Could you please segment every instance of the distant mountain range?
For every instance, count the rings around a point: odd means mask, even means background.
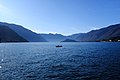
[[[46,40],[38,34],[34,32],[32,32],[32,31],[25,28],[19,25],[13,24],[4,23],[0,22],[0,27],[3,26],[7,26],[7,27],[15,32],[20,36],[26,40],[30,42],[46,42]],[[9,37],[10,37],[10,36],[9,35]],[[14,38],[13,39],[14,41]]]
[[[28,41],[20,36],[14,31],[9,28],[9,27],[2,25],[0,25],[0,42],[28,42]]]
[[[67,39],[67,36],[65,36],[61,34],[54,34],[51,33],[47,34],[39,34],[48,41],[51,42],[59,42],[64,40]]]
[[[114,24],[116,25],[111,25],[107,27],[96,30],[93,30],[87,33],[81,33],[83,34],[79,33],[81,34],[75,34],[70,36],[74,37],[75,40],[82,41],[100,41],[104,39],[109,39],[113,37],[117,37],[120,36],[120,24]],[[78,35],[76,37],[73,35]]]
[[[68,36],[64,36],[60,34],[59,35],[53,34],[45,34],[41,36],[43,37],[49,41],[54,41],[52,42],[56,41],[60,41],[58,42],[68,39],[72,39],[76,41],[82,41],[82,42],[86,41],[84,42],[89,41],[99,41],[109,39],[111,38],[120,36],[120,24],[114,24],[116,25],[111,25],[107,27],[96,30],[93,30],[87,33],[83,33],[73,34]]]
[[[0,41],[3,42],[48,42],[46,41],[51,42],[59,42],[63,41],[67,42],[68,40],[68,42],[72,40],[75,41],[99,41],[111,39],[115,40],[120,38],[120,24],[111,25],[107,27],[96,30],[93,30],[87,33],[82,33],[74,34],[67,36],[65,36],[61,34],[40,34],[33,32],[32,31],[25,28],[19,25],[6,23],[0,22]],[[116,39],[113,39],[114,38]]]

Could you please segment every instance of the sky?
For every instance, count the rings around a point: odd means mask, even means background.
[[[38,33],[57,33],[61,34],[68,35],[76,33],[85,33],[91,30],[97,29],[108,26],[108,25],[120,23],[120,0],[0,0],[0,22],[5,22],[12,23],[24,26],[26,28]]]

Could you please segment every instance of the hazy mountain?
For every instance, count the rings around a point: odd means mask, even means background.
[[[38,34],[34,32],[32,32],[32,31],[25,28],[19,25],[12,24],[4,23],[0,23],[0,24],[4,25],[8,27],[14,31],[18,34],[25,39],[30,42],[46,42],[46,40]]]
[[[60,34],[54,34],[48,33],[50,34],[39,34],[48,41],[51,42],[60,42],[66,39],[67,39],[67,37]]]
[[[74,34],[67,36],[69,39],[73,39],[74,40],[79,41],[77,38],[77,37],[82,36],[86,33],[76,33],[78,34]]]
[[[80,34],[78,35],[77,33],[77,36],[74,36],[75,39],[81,41],[95,41],[99,40],[108,39],[112,37],[120,36],[120,24],[115,24],[117,25],[112,25],[101,29],[95,30],[93,30],[87,33]],[[74,35],[75,35],[75,34],[74,33]]]
[[[27,42],[27,40],[26,40],[20,36],[15,32],[6,26],[2,25],[0,25],[0,42]]]
[[[58,42],[63,41],[67,39],[71,39],[77,41],[97,41],[105,39],[110,39],[112,37],[120,36],[120,24],[115,24],[117,25],[112,25],[107,27],[96,30],[93,30],[87,33],[82,33],[74,34],[67,36],[66,36],[59,34],[39,34],[47,40],[51,42]]]
[[[26,40],[30,42],[47,42],[45,41],[54,42],[59,42],[63,41],[67,39],[71,39],[77,41],[97,41],[105,39],[105,40],[109,39],[113,37],[119,37],[120,35],[120,24],[117,24],[113,25],[103,28],[97,30],[93,30],[87,33],[82,33],[74,34],[67,36],[66,36],[59,34],[50,34],[52,33],[48,34],[38,34],[19,25],[4,23],[0,22],[0,25],[7,27],[13,31],[14,32],[16,32],[16,36],[17,34],[20,38],[20,35],[22,39],[25,39],[22,41]],[[4,32],[5,34],[9,34],[6,32],[8,31]],[[3,35],[2,32],[1,35]],[[9,37],[11,37],[10,34]]]

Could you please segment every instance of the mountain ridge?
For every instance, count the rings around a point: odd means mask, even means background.
[[[65,36],[61,34],[53,34],[51,33],[47,34],[39,33],[39,34],[34,32],[31,30],[27,29],[20,25],[6,23],[4,22],[0,22],[0,25],[3,25],[8,27],[12,30],[16,32],[18,35],[22,37],[26,40],[30,42],[48,42],[46,41],[53,42],[59,42],[63,41],[67,39],[71,39],[76,41],[80,41],[84,42],[88,41],[92,42],[90,41],[100,41],[105,39],[105,40],[109,39],[113,37],[119,37],[120,35],[120,24],[116,24],[105,27],[100,29],[94,30],[92,30],[86,33],[79,33],[66,36]]]
[[[99,40],[108,39],[112,37],[120,36],[120,24],[114,24],[116,25],[111,25],[107,27],[96,30],[93,30],[89,32],[82,35],[77,36],[76,39],[78,39],[80,41],[95,41]]]
[[[0,25],[0,42],[28,42],[28,41],[20,36],[14,31],[9,28],[9,27],[2,25]]]
[[[51,33],[47,34],[39,34],[48,41],[51,42],[59,42],[67,38],[65,37],[67,36],[65,36],[61,34],[54,34]]]
[[[38,34],[28,29],[27,29],[20,25],[12,24],[7,23],[3,22],[5,23],[0,22],[0,24],[4,25],[8,27],[14,31],[18,34],[25,39],[30,42],[47,42],[45,39]]]
[[[59,42],[67,39],[72,39],[78,41],[91,41],[89,42],[94,41],[99,41],[105,39],[110,39],[112,37],[120,36],[120,24],[113,24],[115,25],[111,25],[100,29],[94,30],[92,30],[86,33],[79,33],[66,36],[62,35],[62,39],[59,39]],[[43,38],[44,37],[45,38],[50,35],[48,34],[44,34]],[[53,38],[57,35],[54,34],[54,37],[51,38]],[[49,42],[49,39],[48,40]]]

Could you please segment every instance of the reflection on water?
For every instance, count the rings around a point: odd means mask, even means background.
[[[84,43],[6,43],[8,44],[2,43],[0,45],[0,80],[120,80],[120,43],[96,43],[90,42],[92,43],[88,43],[82,42]],[[58,48],[54,47],[59,44],[60,44],[64,46],[60,48]]]

